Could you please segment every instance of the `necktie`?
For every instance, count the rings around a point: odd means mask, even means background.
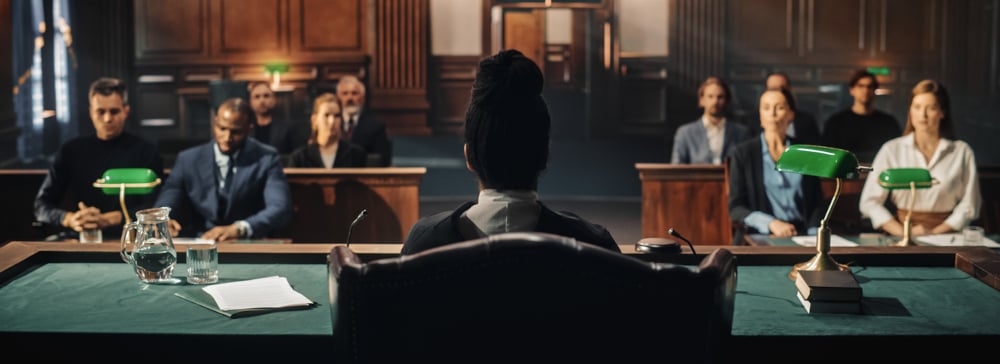
[[[217,195],[217,214],[216,221],[220,222],[224,221],[227,211],[232,182],[233,181],[235,161],[231,155],[227,155],[227,170],[226,174],[223,178],[223,183]]]
[[[233,155],[229,155],[227,161],[227,172],[224,183],[223,188],[226,192],[231,191],[231,186],[233,179],[235,162],[232,156]]]
[[[356,117],[352,115],[353,116],[349,116],[346,125],[346,132],[348,137],[350,137],[353,131],[354,130]]]

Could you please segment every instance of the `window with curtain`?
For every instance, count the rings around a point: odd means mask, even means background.
[[[20,134],[17,145],[18,157],[26,164],[45,163],[62,143],[78,135],[78,122],[73,113],[75,102],[72,91],[76,89],[75,77],[76,61],[72,46],[73,42],[69,0],[13,0],[12,5],[12,65],[15,82],[14,89],[14,105]]]

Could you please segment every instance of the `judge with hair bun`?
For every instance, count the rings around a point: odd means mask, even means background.
[[[572,213],[552,210],[538,200],[538,180],[548,163],[551,121],[546,102],[541,96],[544,84],[542,72],[536,64],[517,50],[505,50],[480,61],[472,90],[472,96],[466,112],[464,153],[467,167],[477,178],[479,190],[478,200],[467,202],[455,209],[422,218],[411,229],[402,248],[402,254],[412,254],[439,246],[509,232],[541,232],[562,235],[618,252],[619,248],[609,232],[602,226],[591,223]]]

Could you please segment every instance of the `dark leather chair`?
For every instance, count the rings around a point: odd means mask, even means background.
[[[412,255],[364,262],[347,247],[334,246],[329,257],[329,293],[336,363],[360,363],[400,361],[427,362],[596,362],[714,362],[731,331],[736,279],[736,259],[728,250],[719,249],[706,256],[697,267],[649,262],[556,235],[536,233],[509,233],[440,247]]]

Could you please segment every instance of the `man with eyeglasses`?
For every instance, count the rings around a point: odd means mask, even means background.
[[[840,148],[853,152],[858,158],[860,162],[870,163],[883,143],[891,139],[902,135],[902,130],[896,118],[889,114],[874,108],[875,92],[879,88],[879,83],[875,75],[863,69],[855,72],[851,78],[849,92],[854,100],[853,105],[849,108],[833,114],[824,124],[823,145]]]

